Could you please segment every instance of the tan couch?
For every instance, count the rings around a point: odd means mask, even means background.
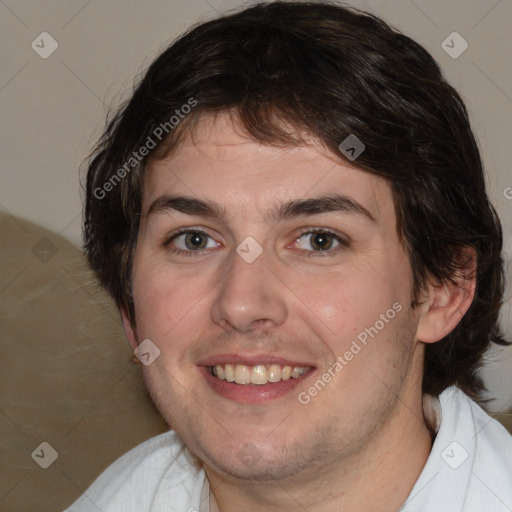
[[[0,320],[1,324],[0,419],[0,436],[2,447],[0,458],[0,511],[5,512],[37,511],[41,512],[61,510],[79,496],[98,474],[121,454],[146,439],[168,429],[151,402],[145,389],[139,366],[132,361],[133,353],[124,338],[118,313],[105,293],[99,289],[83,260],[81,251],[58,235],[23,220],[1,214],[0,219]],[[42,442],[47,442],[59,456],[46,470],[41,467],[51,460],[53,451],[44,446],[31,455]]]

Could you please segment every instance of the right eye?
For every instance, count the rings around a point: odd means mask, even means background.
[[[211,249],[219,246],[220,244],[214,241],[208,234],[203,231],[195,229],[181,231],[170,238],[166,244],[174,253],[190,256],[192,252],[199,252],[205,249]]]

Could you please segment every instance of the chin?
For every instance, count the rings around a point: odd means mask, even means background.
[[[242,456],[239,459],[237,455],[226,460],[226,457],[220,460],[210,462],[206,461],[206,464],[225,476],[230,480],[257,483],[262,483],[272,481],[284,481],[302,473],[308,469],[308,464],[293,457],[276,458],[275,455],[270,459],[263,456],[257,457],[253,460],[243,460]]]
[[[269,440],[242,442],[232,442],[230,446],[222,445],[217,440],[211,439],[207,445],[203,445],[201,453],[197,454],[207,465],[217,472],[222,474],[231,480],[258,483],[257,482],[306,480],[318,477],[318,473],[324,470],[328,453],[332,455],[334,448],[327,447],[323,444],[326,438],[327,432],[320,434],[319,430],[311,434],[304,433],[302,437],[291,440],[289,436],[277,439]]]

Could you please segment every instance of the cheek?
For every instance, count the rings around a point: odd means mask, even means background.
[[[328,335],[354,334],[377,321],[380,315],[393,305],[400,297],[399,291],[394,284],[387,281],[371,279],[373,274],[355,270],[351,272],[338,273],[325,278],[308,281],[303,281],[299,289],[304,291],[297,295],[312,317],[325,326]]]
[[[161,338],[165,333],[164,329],[169,329],[176,323],[180,313],[180,303],[183,307],[184,300],[180,300],[181,288],[174,286],[171,279],[157,266],[134,267],[133,292],[137,324],[140,337]]]
[[[210,317],[208,307],[208,286],[205,279],[180,275],[176,272],[169,272],[165,266],[149,265],[144,268],[138,267],[134,273],[138,277],[134,280],[133,289],[137,330],[140,339],[149,338],[167,353],[177,353],[196,335],[201,323]]]

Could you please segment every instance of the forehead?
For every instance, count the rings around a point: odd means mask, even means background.
[[[225,113],[214,116],[203,116],[192,131],[187,130],[176,148],[165,159],[150,161],[146,172],[144,188],[143,215],[147,213],[150,206],[162,194],[178,194],[221,203],[237,210],[239,214],[253,215],[268,209],[269,203],[282,203],[290,200],[336,194],[344,194],[363,206],[377,218],[390,215],[394,220],[394,210],[390,187],[385,179],[361,169],[333,154],[319,141],[311,137],[304,136],[305,144],[291,147],[275,146],[259,143],[251,138],[235,123],[229,114]]]

